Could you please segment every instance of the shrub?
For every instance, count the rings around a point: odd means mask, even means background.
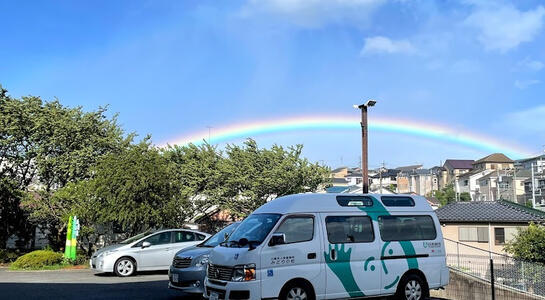
[[[10,250],[4,249],[0,249],[0,263],[11,263],[17,259],[18,257],[22,255],[19,251]]]
[[[15,269],[39,269],[44,267],[56,265],[61,263],[63,259],[63,254],[59,253],[48,250],[37,250],[24,255],[18,258],[12,263],[11,267]]]

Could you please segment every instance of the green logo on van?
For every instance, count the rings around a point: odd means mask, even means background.
[[[359,288],[353,275],[350,263],[351,248],[345,249],[345,244],[335,244],[334,248],[337,253],[337,260],[333,261],[330,258],[331,250],[333,249],[331,244],[329,244],[329,253],[324,252],[324,255],[327,265],[338,278],[346,291],[351,297],[360,297],[365,296],[364,292]],[[358,208],[366,213],[372,220],[377,221],[379,216],[388,216],[390,215],[388,211],[377,198],[372,197],[374,202],[372,207],[362,206]],[[398,241],[403,251],[406,256],[414,256],[416,253],[413,244],[409,241]],[[408,267],[408,269],[418,269],[418,260],[414,258],[406,258]],[[397,274],[397,275],[393,282],[383,287],[387,290],[394,287],[398,283],[401,274]],[[364,271],[366,271],[369,264],[375,257],[369,257],[365,262],[364,267]],[[385,260],[381,260],[382,267],[384,274],[388,274],[388,270],[384,261]],[[381,256],[383,256],[386,249],[390,242],[386,242],[381,251]],[[394,250],[390,249],[388,254],[392,255]],[[372,265],[369,269],[373,271],[376,269]]]

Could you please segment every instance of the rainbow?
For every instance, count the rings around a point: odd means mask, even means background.
[[[406,120],[387,118],[369,118],[369,130],[404,134],[461,145],[488,153],[500,152],[516,159],[532,156],[531,152],[521,147],[496,140],[492,138],[474,133],[460,131],[439,125]],[[352,130],[360,128],[360,118],[352,116],[304,116],[242,123],[213,128],[210,143],[218,143],[265,134],[290,131],[315,130],[348,129]],[[169,144],[174,145],[200,144],[209,139],[209,130],[200,131],[187,134],[166,142],[162,146]],[[354,136],[359,139],[359,134]]]

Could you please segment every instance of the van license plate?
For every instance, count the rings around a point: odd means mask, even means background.
[[[179,275],[177,274],[172,274],[172,281],[176,283],[178,282],[179,278],[178,279]]]
[[[218,293],[214,292],[211,292],[210,295],[210,300],[218,300],[219,298],[219,297]]]

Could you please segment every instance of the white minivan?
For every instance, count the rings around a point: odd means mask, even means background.
[[[430,289],[437,289],[449,284],[449,271],[446,264],[445,248],[438,218],[424,197],[410,195],[346,194],[298,194],[278,198],[260,207],[244,220],[228,239],[213,250],[210,255],[204,296],[212,300],[223,299],[320,299],[357,298],[371,296],[394,295],[398,298],[419,300],[428,297]]]

